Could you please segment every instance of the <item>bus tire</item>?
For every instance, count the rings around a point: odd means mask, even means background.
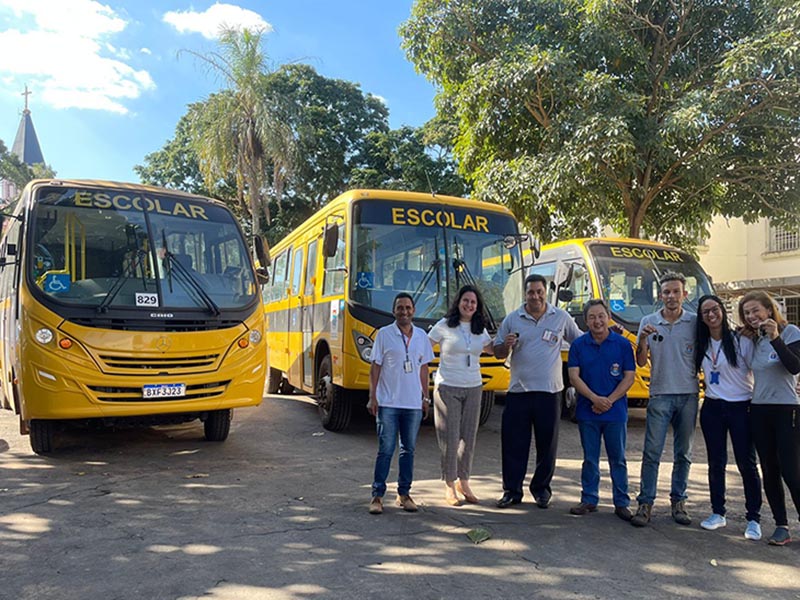
[[[229,434],[232,417],[232,409],[222,410],[210,411],[207,416],[204,422],[204,433],[206,441],[217,442],[222,442],[226,440]]]
[[[332,382],[332,366],[330,353],[322,358],[318,369],[317,380],[317,398],[318,410],[323,427],[330,431],[341,431],[347,428],[350,422],[352,410],[352,404],[345,396],[343,388]]]
[[[562,395],[561,418],[577,424],[576,412],[577,404],[577,392],[575,388],[570,385],[563,390]]]
[[[29,431],[31,448],[37,454],[45,454],[53,451],[53,444],[55,428],[55,422],[47,420],[32,419],[29,424]]]
[[[282,381],[282,373],[280,370],[270,367],[269,367],[267,384],[266,389],[267,393],[272,394],[276,394],[278,391]]]
[[[492,411],[495,399],[495,395],[494,391],[482,391],[481,406],[479,420],[479,425],[484,425],[488,420]]]

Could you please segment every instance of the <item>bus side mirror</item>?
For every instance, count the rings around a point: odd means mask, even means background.
[[[532,232],[528,232],[522,237],[520,246],[523,268],[528,268],[532,266],[539,257],[541,248],[539,240],[535,238]],[[526,263],[526,258],[530,257],[530,261]]]
[[[267,268],[271,263],[268,245],[262,236],[258,235],[254,235],[253,240],[256,257],[259,263],[259,266],[256,270],[256,274],[258,278],[259,284],[263,285],[269,282],[269,274]]]
[[[336,255],[338,244],[338,226],[332,223],[325,226],[323,241],[323,250],[325,258],[330,258]]]

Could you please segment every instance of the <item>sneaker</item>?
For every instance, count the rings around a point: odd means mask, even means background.
[[[772,535],[767,542],[771,545],[782,546],[787,544],[792,540],[789,532],[788,527],[777,527]]]
[[[418,508],[412,498],[408,495],[398,495],[396,500],[396,504],[401,507],[404,511],[409,512],[417,512]]]
[[[382,514],[383,511],[382,500],[380,496],[376,496],[372,498],[369,507],[369,514]]]
[[[726,517],[722,515],[714,513],[704,520],[700,524],[703,529],[710,530],[715,530],[726,526],[727,524]]]
[[[652,504],[640,504],[636,513],[631,520],[631,525],[638,527],[645,527],[650,521],[652,508]]]
[[[632,520],[633,516],[628,506],[615,506],[614,513],[616,516],[624,521],[629,522]]]
[[[672,517],[675,522],[682,525],[691,525],[691,519],[686,510],[684,500],[680,500],[678,501],[672,501]]]
[[[580,516],[597,511],[597,505],[581,502],[569,509],[570,514]]]
[[[762,533],[760,525],[757,521],[752,520],[748,522],[744,535],[745,538],[749,540],[762,540]]]

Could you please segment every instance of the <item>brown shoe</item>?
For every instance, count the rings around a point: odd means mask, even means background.
[[[570,514],[582,516],[597,511],[597,505],[581,502],[569,509]]]
[[[369,507],[369,513],[377,515],[383,513],[382,499],[379,495],[372,498]]]
[[[459,480],[456,484],[456,491],[464,496],[466,502],[472,504],[479,504],[479,500],[472,492],[468,493],[464,490],[462,485]]]
[[[673,501],[671,505],[672,516],[675,522],[682,525],[691,525],[691,518],[688,513],[686,509],[684,499],[679,501]]]
[[[652,508],[652,504],[642,503],[644,504],[639,504],[636,514],[632,518],[630,522],[633,526],[638,527],[643,527],[647,526],[650,521],[651,517]]]
[[[633,516],[629,508],[625,506],[616,506],[614,512],[616,516],[624,521],[629,522],[632,520]]]
[[[418,508],[412,498],[408,495],[398,495],[396,500],[396,504],[400,507],[407,512],[417,512]]]

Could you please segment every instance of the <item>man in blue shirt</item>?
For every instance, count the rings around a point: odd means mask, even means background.
[[[578,394],[576,413],[584,456],[581,475],[582,492],[580,503],[570,509],[570,514],[581,515],[596,511],[599,498],[599,463],[601,437],[605,440],[613,488],[613,499],[616,516],[629,522],[632,516],[629,506],[627,467],[625,455],[627,418],[627,392],[634,382],[636,368],[632,346],[628,340],[609,329],[610,314],[603,301],[595,299],[587,302],[584,308],[584,317],[589,330],[570,345],[568,363],[569,377]]]

